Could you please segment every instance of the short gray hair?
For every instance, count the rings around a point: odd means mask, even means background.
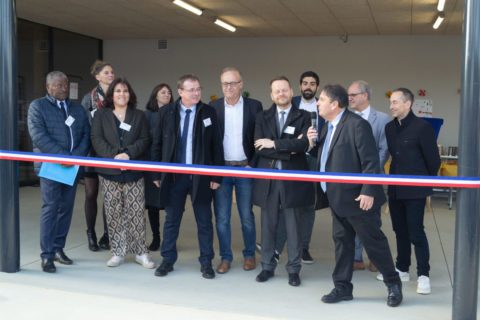
[[[47,84],[51,84],[55,79],[61,78],[69,80],[68,79],[68,78],[65,73],[64,73],[60,71],[53,71],[49,73],[48,73],[46,77],[46,82]]]
[[[367,93],[367,97],[369,101],[370,100],[372,95],[372,91],[370,86],[369,83],[363,80],[359,80],[355,81],[351,84],[355,84],[358,85],[361,92],[363,93]]]

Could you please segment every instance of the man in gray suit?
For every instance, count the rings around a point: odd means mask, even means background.
[[[376,145],[379,154],[380,164],[380,168],[382,172],[385,164],[389,156],[385,132],[385,125],[390,121],[390,117],[385,113],[376,110],[370,106],[371,93],[371,89],[368,83],[362,80],[357,80],[350,85],[348,89],[349,105],[352,110],[370,123],[373,132]],[[362,253],[363,251],[363,246],[358,236],[355,236],[355,255],[353,268],[356,270],[365,270]],[[377,268],[370,262],[368,268],[371,272],[377,272]]]

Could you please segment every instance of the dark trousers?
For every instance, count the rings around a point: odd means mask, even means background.
[[[177,252],[176,243],[178,238],[180,226],[185,207],[186,198],[188,194],[191,194],[192,188],[192,184],[191,175],[177,175],[175,182],[170,190],[169,201],[169,205],[165,207],[166,215],[163,232],[164,238],[161,247],[161,254],[165,262],[173,264],[176,262],[178,256]],[[211,203],[205,204],[196,204],[192,204],[197,226],[197,234],[200,252],[199,261],[201,265],[211,265],[211,262],[214,257],[213,242],[213,229]]]
[[[371,212],[349,217],[339,217],[332,207],[333,227],[333,238],[335,246],[335,254],[336,264],[332,275],[335,286],[336,287],[352,291],[353,287],[351,283],[353,271],[353,266],[355,250],[355,235],[359,236],[370,259],[384,276],[384,281],[387,286],[396,283],[400,283],[400,279],[398,274],[395,269],[387,238],[380,228],[380,220],[378,212]]]
[[[40,177],[40,185],[43,203],[41,210],[40,225],[40,236],[41,258],[53,259],[56,251],[61,250],[65,247],[66,239],[70,227],[75,198],[77,185],[77,181],[71,186]]]
[[[417,264],[417,272],[418,276],[429,276],[430,265],[429,264],[429,244],[424,229],[424,211],[426,198],[418,199],[395,199],[389,198],[389,207],[392,225],[396,235],[397,245],[397,257],[396,266],[400,271],[407,272],[411,264],[411,246],[413,243]]]
[[[285,209],[281,208],[281,199],[282,181],[272,180],[267,201],[267,207],[261,209],[261,242],[262,246],[261,261],[263,270],[273,271],[276,267],[277,263],[273,258],[276,244],[276,235],[280,220],[284,219],[287,238],[287,243],[288,261],[286,267],[287,273],[299,273],[301,268],[301,243],[299,217],[297,209],[291,208]]]

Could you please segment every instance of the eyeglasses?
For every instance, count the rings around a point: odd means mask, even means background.
[[[182,88],[180,89],[189,93],[197,93],[201,92],[201,89],[203,88],[199,87],[198,88],[194,88],[186,89]]]
[[[243,81],[239,80],[241,81],[231,82],[223,82],[221,83],[223,87],[234,87],[241,83]]]
[[[350,97],[356,97],[358,95],[366,93],[364,92],[361,92],[357,93],[353,93],[347,95]]]

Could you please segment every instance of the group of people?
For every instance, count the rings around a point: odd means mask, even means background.
[[[270,81],[272,106],[264,111],[261,101],[242,96],[243,80],[240,71],[233,67],[224,68],[219,77],[224,96],[207,104],[201,101],[200,79],[192,74],[183,75],[177,82],[178,99],[174,100],[171,88],[163,82],[154,88],[144,111],[138,110],[135,93],[126,78],[115,78],[112,65],[98,60],[91,69],[99,84],[82,99],[82,105],[68,99],[68,78],[63,72],[53,71],[46,78],[47,95],[32,102],[28,114],[28,125],[35,152],[124,160],[140,160],[188,165],[202,165],[341,173],[362,173],[367,181],[369,175],[382,173],[387,160],[391,155],[390,174],[436,175],[441,164],[433,128],[412,113],[414,94],[404,87],[393,90],[389,101],[392,118],[370,106],[371,90],[368,83],[361,80],[353,82],[347,89],[339,85],[327,85],[321,89],[318,74],[308,70],[300,76],[300,96],[294,97],[291,82],[283,75]],[[154,275],[162,277],[173,271],[178,255],[176,246],[187,197],[190,196],[197,227],[200,270],[204,278],[211,279],[230,270],[233,259],[230,221],[234,189],[243,238],[243,270],[256,269],[255,247],[261,251],[261,271],[255,280],[266,283],[273,276],[281,253],[286,243],[288,284],[299,287],[301,264],[314,262],[309,250],[316,209],[331,207],[335,248],[334,289],[321,298],[327,304],[353,299],[352,272],[365,267],[362,255],[364,247],[370,261],[369,270],[379,272],[377,278],[384,281],[388,289],[387,305],[398,306],[403,300],[401,281],[408,281],[412,243],[417,257],[418,294],[430,294],[429,265],[429,247],[423,224],[425,200],[433,191],[426,187],[388,186],[388,204],[397,244],[397,258],[394,264],[388,241],[381,229],[380,210],[386,199],[382,186],[369,184],[318,183],[286,180],[227,177],[160,172],[147,172],[101,167],[89,167],[79,174],[73,186],[40,177],[43,204],[41,215],[41,264],[44,272],[56,272],[54,261],[64,264],[74,263],[63,251],[70,224],[78,179],[83,176],[85,183],[85,211],[89,250],[110,249],[112,255],[106,264],[110,267],[120,266],[127,254],[135,254],[135,261],[147,269],[156,267],[148,252],[160,249],[162,260]],[[104,233],[98,244],[95,230],[99,184],[103,194]],[[253,204],[261,208],[261,240],[257,243]],[[219,244],[220,263],[214,269],[214,230],[213,215]],[[146,246],[146,208],[153,235],[151,244]],[[162,237],[160,233],[160,209],[166,212]]]

